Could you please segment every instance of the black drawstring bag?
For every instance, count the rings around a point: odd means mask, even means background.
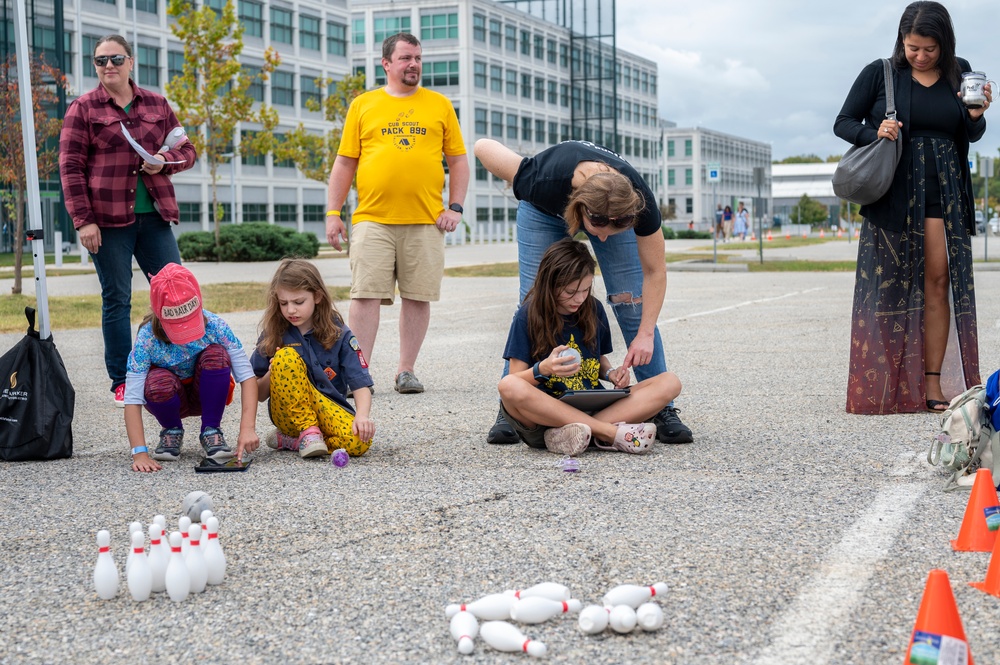
[[[72,457],[72,425],[75,403],[75,391],[71,384],[65,367],[51,336],[43,341],[35,327],[35,309],[26,306],[25,313],[29,325],[25,337],[0,357],[0,460],[10,461],[47,460]]]

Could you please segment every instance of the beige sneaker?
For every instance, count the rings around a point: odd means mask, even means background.
[[[543,435],[546,449],[554,453],[573,456],[582,453],[589,445],[591,438],[591,429],[588,425],[581,423],[571,423],[560,427],[547,429]]]
[[[299,444],[298,451],[301,458],[307,458],[321,456],[328,454],[327,447],[324,438],[320,429],[314,426],[303,431],[299,440]]]

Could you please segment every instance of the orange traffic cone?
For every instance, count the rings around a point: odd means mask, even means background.
[[[998,537],[993,550],[988,567],[984,582],[972,582],[970,585],[984,592],[994,596],[1000,597],[1000,537]],[[996,515],[992,516],[995,520]]]
[[[984,513],[985,509],[997,506],[1000,502],[995,488],[993,484],[992,475],[990,469],[978,469],[957,539],[950,541],[954,551],[992,552],[997,539],[997,532],[989,530]]]
[[[821,229],[821,230],[818,237],[823,238],[825,237],[825,233],[823,229]]]
[[[838,229],[837,233],[837,237],[842,239],[843,233],[842,229]]]
[[[802,235],[803,239],[807,239],[808,237],[808,233],[804,232]]]
[[[771,241],[772,239],[772,235],[770,231],[768,231],[766,238],[767,241]]]
[[[934,569],[929,573],[904,664],[915,663],[938,663],[940,655],[947,650],[953,653],[955,649],[965,648],[969,665],[974,665],[973,659],[957,608],[955,599],[947,573],[943,570]],[[962,662],[956,658],[953,662]]]
[[[786,239],[790,239],[790,231],[787,231],[786,234]]]
[[[859,229],[855,229],[854,233],[854,237],[859,239],[860,231]]]
[[[756,239],[755,232],[751,232],[751,241],[756,241]]]

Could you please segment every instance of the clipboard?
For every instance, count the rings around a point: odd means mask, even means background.
[[[594,413],[607,407],[630,394],[629,388],[622,389],[598,389],[566,392],[558,399],[586,413]]]

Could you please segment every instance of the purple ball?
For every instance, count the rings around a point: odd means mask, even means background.
[[[331,457],[331,462],[334,466],[339,467],[343,467],[347,465],[349,461],[349,456],[345,449],[340,448],[334,451]]]

